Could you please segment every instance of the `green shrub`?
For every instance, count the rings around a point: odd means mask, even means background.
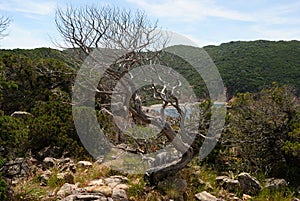
[[[0,174],[0,201],[4,201],[6,197],[6,193],[7,185],[5,181]]]

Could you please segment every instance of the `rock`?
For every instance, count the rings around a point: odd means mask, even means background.
[[[30,175],[30,170],[29,161],[23,158],[17,158],[15,159],[10,161],[4,164],[3,167],[1,167],[0,171],[5,177],[13,179],[19,178],[23,178],[29,175]]]
[[[64,182],[71,184],[74,184],[74,177],[71,173],[65,172],[61,173],[57,173],[57,179],[64,180]]]
[[[92,193],[101,193],[106,196],[111,196],[113,192],[112,188],[111,188],[108,186],[91,186],[93,187],[88,187],[86,188],[87,192]]]
[[[106,184],[113,183],[115,183],[120,184],[122,180],[120,178],[114,177],[108,177],[110,178],[105,178],[104,180]]]
[[[110,176],[110,178],[115,179],[113,178],[118,178],[119,179],[123,182],[128,182],[129,181],[127,177],[119,175],[113,175],[115,176]]]
[[[66,183],[60,188],[61,189],[57,192],[57,196],[61,198],[63,198],[67,196],[72,194],[76,194],[78,190],[78,189],[77,185]]]
[[[59,167],[60,171],[67,171],[69,170],[73,172],[72,170],[75,168],[76,169],[75,165],[73,160],[69,158],[65,158],[60,160],[59,159],[58,165],[58,169]]]
[[[107,185],[112,188],[114,188],[121,183],[115,182],[111,182],[113,183],[108,183]]]
[[[99,155],[96,159],[95,163],[98,164],[102,164],[104,160],[104,156],[102,154],[100,157]]]
[[[267,179],[266,178],[266,183],[265,188],[272,190],[285,188],[289,185],[288,184],[284,179],[280,179],[271,178]]]
[[[66,197],[62,199],[60,200],[62,201],[76,201],[77,197],[76,195],[70,195]]]
[[[112,195],[112,199],[115,201],[128,201],[127,195],[125,190],[117,188],[114,188],[113,191]]]
[[[129,186],[125,184],[119,184],[114,188],[119,189],[128,190]]]
[[[240,184],[240,188],[243,193],[251,195],[256,195],[261,191],[262,187],[260,183],[253,177],[251,177],[249,173],[240,173],[238,176],[238,180]]]
[[[86,201],[84,200],[88,201],[92,200],[99,201],[107,201],[107,198],[104,196],[100,195],[96,195],[90,194],[85,195],[81,194],[83,195],[78,195],[76,196],[76,200],[81,200],[79,201],[83,200]]]
[[[96,179],[98,180],[93,180],[88,183],[88,186],[102,186],[106,184],[104,182],[103,179]]]
[[[48,169],[56,167],[56,165],[58,161],[57,159],[50,157],[46,157],[45,159],[44,157],[43,163],[43,167],[44,169]]]
[[[47,170],[43,172],[44,173],[40,175],[40,185],[43,186],[47,186],[47,183],[52,173],[50,170]]]
[[[205,191],[202,192],[195,195],[195,197],[200,201],[218,201],[218,199],[216,197]]]
[[[92,163],[88,161],[79,161],[77,164],[77,168],[88,168],[92,167]]]
[[[236,192],[239,188],[240,184],[239,186],[239,182],[238,180],[230,179],[229,177],[225,176],[218,176],[215,180],[216,185],[221,187],[231,192]]]
[[[251,200],[252,197],[250,195],[244,194],[242,196],[242,200],[247,201],[247,200]]]

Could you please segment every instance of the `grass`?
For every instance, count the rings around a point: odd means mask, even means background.
[[[40,186],[41,179],[39,174],[24,181],[22,181],[16,185],[13,189],[15,193],[15,200],[37,201],[46,196],[48,192],[57,192],[60,188],[65,182],[64,179],[57,178],[58,169],[51,169],[52,174],[49,176],[49,180],[47,182],[47,186]],[[108,176],[110,174],[110,170],[108,167],[98,164],[94,163],[93,166],[88,169],[80,169],[79,167],[74,175],[74,182],[76,183],[78,182],[83,187],[88,181],[99,178]]]
[[[130,175],[128,176],[129,182],[129,189],[127,190],[127,194],[130,199],[133,200],[140,200],[140,196],[143,194],[145,186],[146,186],[146,181],[145,183],[143,175]]]
[[[261,191],[259,195],[252,198],[251,200],[256,201],[291,201],[295,196],[293,192],[289,190],[281,190],[271,191],[267,189],[265,189]]]

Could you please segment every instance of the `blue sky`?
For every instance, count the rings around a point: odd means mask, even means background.
[[[300,40],[300,0],[197,0],[96,0],[0,0],[0,15],[9,17],[13,20],[7,31],[8,36],[0,41],[0,48],[10,49],[19,48],[54,47],[53,40],[60,40],[55,26],[54,19],[55,11],[58,6],[63,7],[69,4],[76,5],[96,4],[103,5],[112,5],[124,8],[137,9],[144,10],[150,19],[157,20],[161,28],[181,34],[195,41],[199,46],[210,45],[217,45],[221,43],[232,41],[243,40],[247,41],[260,39],[271,40]]]

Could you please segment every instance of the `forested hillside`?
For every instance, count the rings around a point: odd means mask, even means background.
[[[223,44],[219,46],[208,46],[204,48],[212,58],[219,70],[227,89],[228,96],[231,97],[239,92],[256,92],[267,87],[271,86],[272,82],[276,82],[281,85],[283,84],[287,84],[295,88],[298,95],[300,92],[300,56],[300,41],[281,41],[275,42],[271,41],[257,40],[259,41],[247,42],[232,42]]]

